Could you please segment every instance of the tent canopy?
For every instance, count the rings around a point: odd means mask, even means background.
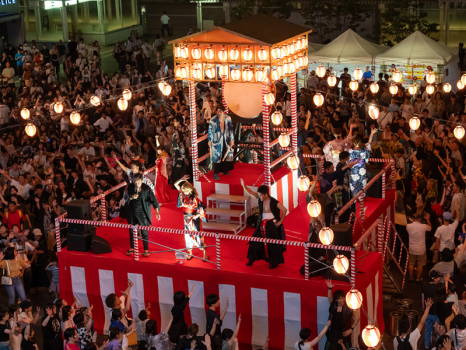
[[[385,52],[376,56],[375,63],[389,65],[393,64],[404,65],[418,63],[433,65],[443,65],[448,63],[453,57],[457,49],[448,47],[435,41],[418,31],[416,31],[408,37]]]
[[[374,44],[363,38],[351,29],[349,29],[334,40],[316,52],[309,54],[309,61],[332,63],[361,64],[373,64],[373,57],[381,53],[385,50],[384,46]]]

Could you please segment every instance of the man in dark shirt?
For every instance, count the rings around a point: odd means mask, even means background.
[[[75,56],[78,43],[77,45],[77,43],[74,36],[72,36],[68,44],[69,55],[74,59],[76,58]]]
[[[79,163],[71,148],[68,148],[64,157],[64,161],[59,163],[67,170],[77,170],[77,167]]]
[[[209,294],[206,298],[206,303],[209,307],[206,313],[206,333],[209,335],[214,325],[215,320],[217,320],[217,324],[215,334],[221,334],[221,330],[222,322],[225,316],[229,306],[229,298],[227,298],[225,306],[223,311],[220,316],[216,313],[216,309],[220,307],[220,303],[219,296],[215,294]]]

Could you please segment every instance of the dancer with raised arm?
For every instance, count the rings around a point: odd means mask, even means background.
[[[269,195],[269,186],[261,185],[255,193],[245,185],[243,179],[241,179],[241,184],[246,192],[258,200],[258,206],[259,210],[256,225],[256,229],[252,237],[284,240],[285,236],[283,224],[282,224],[288,210],[277,200]],[[269,269],[275,269],[279,264],[284,263],[283,253],[286,247],[280,244],[272,244],[260,242],[254,242],[249,242],[248,257],[249,260],[246,266],[251,266],[257,260],[264,260],[270,263]]]

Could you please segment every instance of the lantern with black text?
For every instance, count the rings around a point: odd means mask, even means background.
[[[210,66],[205,69],[205,75],[210,79],[214,79],[216,75],[216,71],[214,67]]]
[[[277,60],[282,58],[282,54],[281,49],[280,47],[275,47],[271,50],[271,54],[274,59]]]
[[[253,70],[249,68],[245,68],[242,73],[243,81],[248,82],[249,82],[253,79],[254,75],[254,74]]]
[[[218,57],[220,61],[224,62],[227,61],[228,57],[228,53],[225,49],[221,49],[218,53]]]
[[[227,79],[229,75],[229,65],[225,64],[222,64],[220,67],[219,71],[220,75],[223,79]]]
[[[457,82],[457,87],[460,91],[461,90],[464,88],[465,85],[461,80]]]
[[[256,82],[262,82],[266,80],[267,76],[264,70],[265,69],[257,69],[255,73],[255,78]]]

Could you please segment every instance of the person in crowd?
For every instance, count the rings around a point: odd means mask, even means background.
[[[214,172],[213,179],[218,182],[220,179],[219,173],[223,175],[230,175],[230,171],[233,170],[233,153],[234,137],[231,117],[224,113],[225,109],[222,105],[217,107],[217,113],[211,120],[209,124],[208,135],[209,144]]]

